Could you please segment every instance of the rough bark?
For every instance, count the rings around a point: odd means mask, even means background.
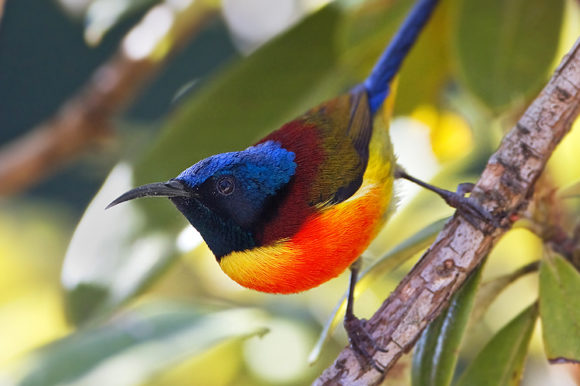
[[[372,336],[387,352],[376,352],[373,358],[387,369],[383,375],[372,367],[362,368],[353,351],[348,347],[341,352],[335,362],[315,381],[314,385],[371,385],[380,383],[402,354],[411,350],[423,330],[446,306],[450,298],[460,287],[472,271],[480,265],[493,246],[506,231],[515,215],[526,208],[536,182],[554,149],[568,131],[580,111],[580,38],[564,58],[549,82],[511,131],[504,137],[498,149],[491,157],[472,193],[471,197],[501,221],[502,227],[490,228],[482,224],[478,230],[457,213],[446,225],[434,243],[367,323]]]

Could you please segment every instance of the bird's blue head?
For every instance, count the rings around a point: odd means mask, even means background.
[[[283,148],[276,141],[268,141],[240,151],[215,155],[200,161],[184,171],[175,178],[167,182],[150,184],[136,188],[124,194],[111,203],[109,207],[131,199],[149,196],[167,196],[201,234],[218,259],[234,251],[250,249],[257,245],[255,233],[268,210],[275,202],[278,195],[283,193],[283,189],[290,181],[296,170],[295,154]]]

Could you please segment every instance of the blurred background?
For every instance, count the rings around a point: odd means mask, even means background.
[[[169,179],[193,163],[216,152],[240,150],[313,105],[343,91],[364,78],[413,2],[408,0],[6,0],[0,23],[0,345],[0,384],[46,385],[59,384],[94,385],[299,385],[311,383],[347,343],[341,326],[329,337],[314,365],[308,363],[321,331],[347,288],[346,274],[304,294],[280,296],[244,290],[224,275],[200,237],[166,200],[147,200],[104,211],[106,204],[133,185]],[[475,181],[490,154],[538,92],[580,33],[580,4],[573,0],[490,0],[444,0],[403,68],[391,131],[398,160],[412,174],[452,190],[459,182]],[[399,206],[396,215],[366,253],[367,266],[383,256],[382,274],[373,275],[356,305],[358,316],[369,317],[402,278],[437,232],[437,222],[421,240],[413,239],[421,229],[453,213],[443,202],[404,183],[398,183]],[[493,334],[537,298],[537,275],[526,275],[499,293],[467,335],[459,359],[458,374]],[[508,232],[490,256],[482,275],[485,283],[543,257],[542,241],[524,225]],[[569,365],[549,366],[543,354],[540,328],[536,326],[524,374],[525,385],[572,385],[580,383],[580,370]],[[541,187],[555,191],[580,181],[580,129],[575,126],[552,158]],[[578,198],[557,200],[568,225],[578,218]],[[409,358],[402,359],[391,384],[409,384]],[[416,241],[400,257],[392,249],[410,238]]]

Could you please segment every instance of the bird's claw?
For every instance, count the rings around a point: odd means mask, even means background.
[[[487,234],[489,229],[485,224],[488,224],[496,228],[506,229],[510,227],[503,221],[504,217],[503,215],[493,215],[482,206],[470,197],[465,197],[465,194],[471,193],[475,185],[472,183],[463,183],[459,184],[455,193],[451,192],[446,197],[442,196],[449,205],[457,209],[462,216],[474,227]],[[484,221],[484,226],[482,228],[481,223],[477,219]]]
[[[496,228],[502,227],[501,226],[500,222],[488,211],[478,203],[469,197],[465,197],[460,183],[460,185],[457,192],[445,191],[445,193],[441,195],[442,197],[448,205],[458,210],[461,215],[474,227],[487,233],[487,229],[483,229],[479,220],[483,220],[484,224],[488,224]]]
[[[395,171],[395,178],[401,178],[406,179],[434,192],[442,198],[450,206],[458,210],[461,215],[475,228],[480,230],[485,233],[490,233],[489,225],[495,228],[504,228],[500,221],[495,217],[491,213],[470,197],[465,197],[465,194],[469,193],[474,189],[474,184],[470,183],[463,183],[458,185],[456,192],[454,192],[439,188],[418,179],[408,174],[402,168],[398,167]]]
[[[468,193],[470,193],[473,191],[475,184],[473,183],[467,182],[462,183],[458,184],[456,191],[456,193],[462,196],[464,196]]]
[[[381,373],[384,373],[385,367],[374,359],[373,355],[370,351],[386,352],[387,350],[379,347],[366,328],[366,321],[363,319],[359,319],[353,315],[344,319],[344,326],[348,335],[350,344],[361,366],[364,367],[370,365],[376,370]]]

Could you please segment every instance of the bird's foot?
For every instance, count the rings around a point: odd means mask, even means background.
[[[386,350],[378,346],[376,342],[366,328],[366,320],[357,318],[353,314],[344,318],[344,326],[349,338],[350,344],[360,364],[363,368],[369,365],[381,373],[384,373],[385,367],[375,360],[373,356],[375,351],[386,352]]]
[[[408,174],[402,169],[398,168],[395,173],[395,177],[405,179],[415,183],[427,189],[432,191],[438,195],[450,206],[457,209],[461,216],[475,228],[480,230],[485,233],[489,233],[490,229],[487,225],[497,228],[502,227],[501,222],[488,211],[470,197],[466,197],[465,194],[470,193],[475,185],[471,183],[463,183],[458,185],[456,192],[445,190],[424,182],[413,177]]]
[[[502,227],[499,220],[478,203],[471,198],[464,195],[473,191],[474,184],[470,183],[462,183],[458,185],[456,192],[453,192],[441,189],[442,194],[440,195],[448,205],[458,210],[461,215],[474,227],[485,233],[488,233],[488,228],[484,225],[488,224],[496,228]],[[481,223],[483,220],[483,228]]]

